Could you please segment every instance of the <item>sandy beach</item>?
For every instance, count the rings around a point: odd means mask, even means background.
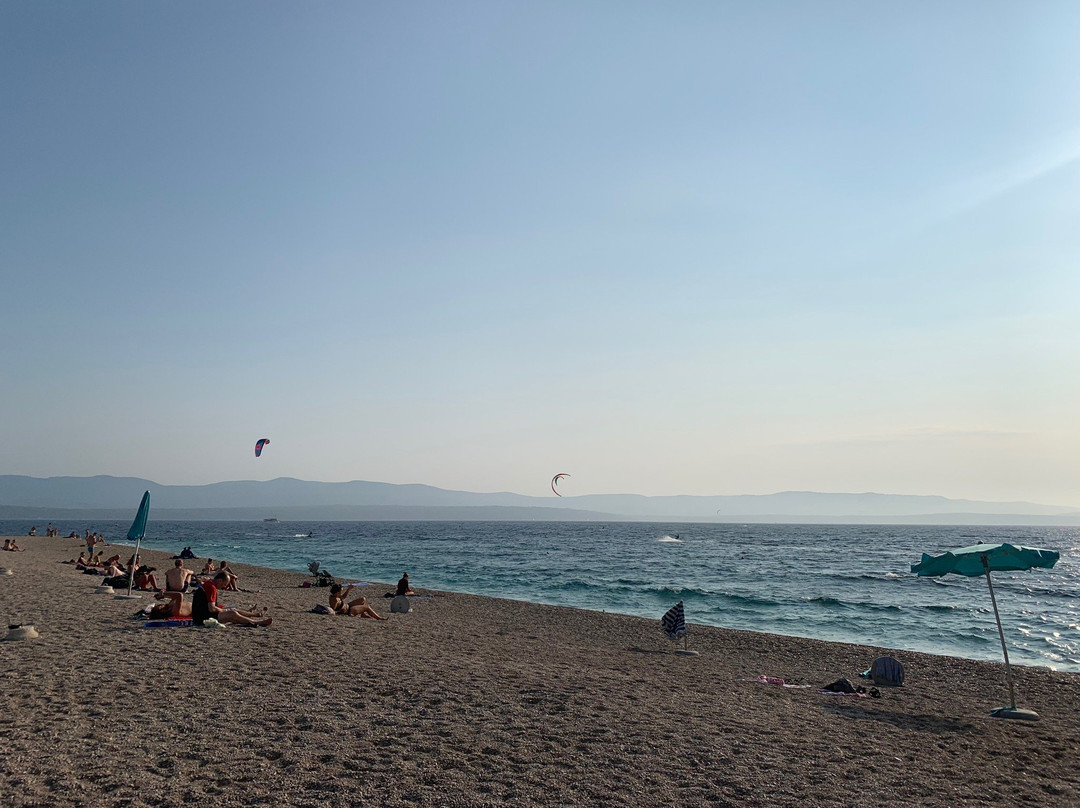
[[[1004,665],[691,625],[690,645],[700,656],[678,657],[654,620],[424,590],[422,570],[409,570],[419,595],[409,615],[390,615],[385,583],[363,589],[388,622],[312,614],[328,591],[300,588],[304,575],[235,564],[243,592],[222,594],[226,606],[267,606],[275,622],[270,628],[146,628],[132,616],[141,603],[93,593],[97,579],[58,562],[76,557],[81,543],[71,539],[17,537],[25,552],[1,553],[0,616],[4,624],[34,624],[39,640],[0,642],[0,806],[338,805],[393,806],[603,805],[608,806],[1080,806],[1080,676],[1017,666],[1017,703],[1040,712],[1041,722],[992,720],[986,712],[1007,702]],[[853,680],[880,652],[898,656],[906,667],[907,685],[874,699],[827,695],[752,682],[759,674],[819,686],[843,676]],[[166,555],[147,550],[143,558],[164,571]]]

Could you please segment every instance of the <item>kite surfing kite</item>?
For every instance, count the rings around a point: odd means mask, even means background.
[[[570,477],[571,475],[565,473],[561,473],[554,476],[551,481],[551,487],[553,492],[558,496],[562,496],[558,491],[556,487],[560,479],[566,477]]]
[[[269,445],[271,440],[267,438],[264,438],[257,441],[255,445],[255,457],[260,457],[264,446]]]

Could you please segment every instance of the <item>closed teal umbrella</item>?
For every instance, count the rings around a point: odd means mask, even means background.
[[[150,506],[150,492],[146,491],[143,496],[135,518],[127,534],[127,541],[136,540],[135,556],[138,556],[142,538],[144,537]],[[129,582],[126,596],[118,596],[116,597],[132,598],[131,592],[133,584],[135,568],[129,571]]]
[[[1010,706],[993,709],[990,714],[995,717],[1038,720],[1037,712],[1016,708],[1013,680],[1004,636],[990,574],[991,570],[1012,571],[1054,567],[1059,558],[1058,551],[1001,543],[997,544],[979,544],[950,551],[934,557],[924,553],[920,562],[911,566],[911,571],[922,577],[939,577],[952,573],[970,577],[985,575],[987,580],[1004,656],[1010,697]]]

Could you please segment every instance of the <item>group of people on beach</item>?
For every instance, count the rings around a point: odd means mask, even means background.
[[[208,557],[200,572],[185,567],[184,560],[197,559],[191,548],[186,547],[173,558],[173,567],[167,570],[159,583],[157,568],[142,564],[138,553],[133,554],[124,564],[119,553],[103,559],[104,551],[96,548],[105,544],[104,536],[87,530],[84,535],[87,549],[68,562],[84,573],[101,575],[106,579],[103,583],[115,586],[130,586],[135,589],[155,591],[155,603],[147,615],[154,620],[191,619],[195,624],[202,625],[211,617],[223,623],[245,626],[270,626],[273,621],[265,608],[245,610],[223,606],[218,595],[223,591],[241,591],[238,585],[239,577],[224,559],[216,563]],[[357,586],[334,583],[330,586],[328,606],[334,614],[382,620],[389,619],[378,614],[362,595],[352,600],[347,599]],[[414,595],[407,570],[398,582],[395,591],[385,593],[386,598]],[[6,539],[2,550],[21,551],[13,539]],[[74,530],[69,538],[80,538]],[[184,598],[189,592],[191,596],[190,602]],[[54,529],[49,523],[50,536]]]
[[[204,625],[206,620],[213,618],[220,622],[244,626],[270,626],[274,620],[266,615],[266,609],[242,610],[223,606],[218,599],[218,593],[222,590],[229,588],[231,573],[227,570],[217,569],[212,576],[199,581],[195,572],[184,567],[183,558],[174,560],[174,567],[166,573],[166,588],[154,596],[159,602],[149,612],[150,619],[191,619],[196,625]],[[193,590],[190,603],[184,599],[185,594],[189,589]]]

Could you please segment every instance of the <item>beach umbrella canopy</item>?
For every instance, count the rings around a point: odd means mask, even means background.
[[[140,541],[145,535],[146,526],[148,519],[150,503],[150,492],[146,491],[143,496],[135,518],[127,534],[128,541]]]
[[[1030,710],[1021,710],[1016,707],[1013,682],[1006,644],[991,578],[990,571],[1021,571],[1036,568],[1052,568],[1060,558],[1057,551],[1028,547],[1006,543],[990,544],[981,543],[933,556],[923,553],[920,563],[911,565],[911,571],[922,577],[939,577],[949,574],[956,574],[968,577],[985,575],[989,589],[1005,662],[1010,698],[1010,707],[998,708],[990,712],[992,716],[1010,718],[1037,719],[1037,714]]]
[[[150,503],[150,491],[145,491],[136,515],[130,528],[127,534],[127,540],[136,542],[135,556],[138,557],[141,541],[144,536],[149,513]],[[129,580],[126,597],[130,598],[135,573],[135,569],[130,569],[128,576]]]

